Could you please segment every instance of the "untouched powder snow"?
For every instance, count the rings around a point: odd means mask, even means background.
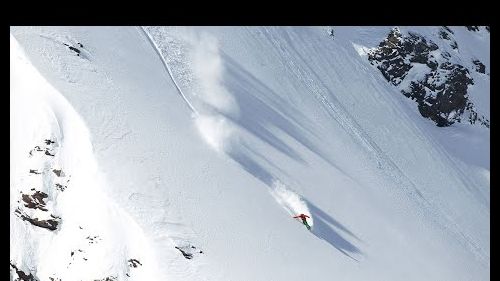
[[[392,27],[335,27],[334,39],[324,27],[11,27],[11,55],[11,144],[11,194],[11,263],[42,280],[103,280],[108,276],[122,280],[488,280],[490,266],[489,129],[462,123],[441,129],[420,116],[415,104],[385,80],[381,73],[367,61],[366,53],[384,39]],[[62,220],[54,232],[34,226],[15,215],[20,196],[39,184],[48,195],[46,209]],[[453,54],[456,59],[480,58],[489,67],[489,43],[475,50],[472,45],[490,41],[486,34],[472,34],[463,27],[453,27],[461,53]],[[484,107],[489,104],[489,78],[472,74],[479,81],[469,95]],[[64,191],[54,190],[53,185],[67,179],[53,176],[52,169],[61,169],[71,179]],[[435,27],[405,28],[401,31],[411,30],[438,41]],[[294,216],[302,213],[310,216],[311,232]],[[56,156],[48,156],[35,149],[33,158],[27,157],[37,144]],[[55,140],[54,149],[44,144],[46,138]],[[98,243],[89,243],[87,237],[99,236]],[[16,40],[30,57],[24,59]],[[129,259],[138,259],[141,265],[133,267]],[[411,77],[419,77],[421,69],[414,69]],[[28,173],[34,168],[42,174]]]

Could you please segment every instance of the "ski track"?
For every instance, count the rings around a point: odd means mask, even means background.
[[[185,95],[174,77],[170,68],[164,58],[159,48],[151,37],[149,33],[143,28],[145,27],[138,27],[138,28],[147,39],[158,55],[168,74],[170,78],[175,85],[177,89],[179,94],[188,106],[189,107],[191,111],[195,113],[195,115],[199,115],[199,114],[195,108],[190,102]]]
[[[297,193],[298,192],[293,191],[280,181],[277,176],[273,175],[270,181],[265,181],[268,186],[269,186],[271,195],[275,198],[278,204],[282,206],[290,215],[296,215],[302,213],[311,216],[310,225],[313,226],[314,220],[307,206],[307,203],[302,200],[302,196]],[[145,34],[161,59],[171,78],[174,82],[183,99],[196,115],[199,111],[191,104],[186,96],[177,82],[171,69],[166,61],[163,57],[162,52],[169,53],[176,53],[172,50],[168,49],[168,45],[161,49],[160,49],[151,36],[142,26],[141,31]],[[226,151],[226,154],[232,158],[231,155],[235,155],[241,153],[241,149],[243,146],[233,144],[230,149],[230,151]],[[190,65],[188,61],[180,62],[182,65]],[[241,165],[238,161],[234,162]],[[192,92],[192,90],[188,90],[188,92]],[[217,117],[221,118],[221,114]]]
[[[484,261],[488,259],[483,250],[475,244],[473,239],[459,230],[459,226],[447,215],[440,208],[436,208],[436,203],[426,198],[409,177],[405,174],[361,127],[354,117],[347,111],[339,100],[330,92],[313,70],[309,68],[305,71],[295,63],[296,57],[308,68],[308,62],[304,60],[299,52],[294,46],[291,38],[284,36],[289,43],[285,48],[281,43],[281,39],[275,38],[270,29],[266,28],[264,32],[265,36],[273,46],[276,53],[285,59],[280,60],[285,68],[290,70],[294,76],[306,86],[323,106],[328,115],[340,125],[352,138],[374,161],[388,178],[395,180],[396,184],[405,190],[404,195],[397,189],[388,190],[399,198],[404,198],[406,203],[416,199],[415,204],[419,205],[417,209],[420,215],[428,217],[444,229],[453,233],[457,241],[467,247],[479,258]],[[177,83],[172,71],[161,54],[161,50],[144,28],[141,28],[151,42],[162,61],[184,100],[193,111],[197,112]],[[454,160],[438,145],[436,141],[432,140],[437,154],[454,163],[456,168],[461,171]],[[288,203],[280,202],[289,213],[293,209]],[[355,65],[359,69],[366,72],[366,65]],[[165,53],[176,53],[175,51],[163,48]],[[464,178],[460,172],[460,177],[468,183],[472,182],[468,179]],[[402,114],[403,118],[410,122],[408,115]],[[240,152],[234,151],[234,145],[230,154],[237,154]],[[392,100],[384,99],[384,102],[392,103]],[[187,62],[178,61],[178,63],[186,65]],[[280,181],[276,176],[272,176],[276,180]],[[347,177],[353,178],[347,173]]]

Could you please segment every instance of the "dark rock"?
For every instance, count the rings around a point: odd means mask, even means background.
[[[476,71],[480,73],[485,74],[486,70],[486,68],[484,64],[480,61],[476,59],[477,60],[473,60],[473,63],[476,67]]]
[[[386,79],[394,85],[398,86],[415,63],[425,64],[430,68],[422,80],[409,81],[409,86],[401,91],[403,95],[417,102],[419,111],[423,117],[433,120],[437,126],[448,126],[456,122],[460,122],[464,113],[469,112],[469,122],[473,123],[477,120],[489,128],[489,121],[483,117],[477,117],[473,106],[468,97],[468,86],[475,84],[466,67],[448,62],[452,55],[446,52],[442,52],[443,63],[439,64],[431,52],[439,48],[436,44],[417,34],[409,32],[407,36],[403,36],[395,27],[379,45],[367,55],[371,65],[376,65]],[[443,27],[440,31],[440,37],[451,42],[452,47],[458,48],[452,37],[453,32],[448,27]],[[478,70],[486,70],[479,67]]]
[[[42,174],[36,170],[32,169],[31,168],[29,172],[35,174]]]
[[[451,40],[451,39],[448,33],[444,30],[440,30],[439,33],[440,38],[447,40]]]
[[[368,58],[372,65],[376,65],[386,79],[394,85],[399,85],[413,66],[412,63],[418,63],[425,64],[432,69],[436,69],[438,65],[437,60],[429,53],[439,48],[434,42],[429,42],[423,37],[414,33],[409,33],[409,36],[403,37],[398,28],[393,28],[386,39],[380,43],[378,48],[368,54]]]
[[[193,254],[189,253],[182,249],[176,246],[175,248],[179,250],[186,259],[191,259],[193,258]]]
[[[17,274],[17,279],[14,280],[21,281],[38,281],[38,279],[30,273],[29,275],[27,274],[23,271],[19,269],[11,262],[10,261],[10,266],[14,269],[16,274]]]
[[[470,31],[479,31],[479,26],[466,26],[466,28]]]
[[[440,38],[445,40],[449,41],[450,46],[454,49],[458,49],[458,45],[456,41],[452,38],[452,34],[454,34],[448,27],[444,26],[439,30],[439,34]]]
[[[410,97],[418,103],[418,108],[422,116],[435,121],[437,126],[441,127],[448,126],[460,120],[460,116],[464,111],[466,107],[468,99],[467,92],[467,86],[473,83],[466,68],[459,65],[443,64],[439,68],[449,70],[449,74],[442,78],[440,72],[434,71],[426,75],[424,80],[416,82],[412,82],[408,90],[402,90],[405,96]],[[446,81],[443,83],[434,83],[434,81]]]
[[[24,194],[22,195],[22,199],[25,203],[25,207],[33,209],[39,209],[43,211],[47,211],[46,207],[45,209],[46,204],[43,200],[49,196],[46,193],[38,191],[37,190],[34,194],[30,195]]]
[[[117,277],[113,276],[109,276],[107,277],[106,277],[102,279],[96,279],[93,281],[116,281],[117,279]]]
[[[458,50],[458,45],[456,41],[452,41],[450,44],[451,47],[456,50],[457,48]]]
[[[449,27],[445,26],[441,27],[444,29],[449,33],[454,34],[454,33]]]
[[[68,46],[69,49],[73,51],[78,55],[79,55],[81,51],[78,49],[72,46]]]
[[[192,259],[194,256],[194,254],[198,253],[202,254],[204,252],[202,251],[198,251],[195,246],[189,245],[185,246],[179,247],[178,246],[174,247],[177,249],[181,252],[186,259]]]
[[[62,177],[60,176],[64,177],[65,176],[62,170],[53,169],[53,171],[58,177]]]
[[[59,223],[60,218],[50,215],[55,219],[41,220],[37,219],[39,218],[33,218],[28,215],[23,213],[18,207],[15,211],[22,220],[27,221],[33,225],[53,231],[56,230]]]
[[[140,265],[141,266],[143,265],[136,259],[130,259],[128,260],[129,266],[130,267],[136,268]]]
[[[46,220],[39,220],[36,218],[31,218],[26,216],[22,216],[23,219],[29,222],[33,225],[43,228],[45,228],[52,231],[56,230],[59,223],[58,221],[50,219]]]
[[[51,145],[52,144],[56,142],[49,139],[45,139],[44,141],[47,145]]]
[[[334,39],[334,29],[332,28],[330,28],[329,32],[329,36],[333,38],[331,39]]]
[[[64,186],[58,183],[55,184],[56,188],[57,189],[61,191],[64,191],[67,187],[68,186]]]

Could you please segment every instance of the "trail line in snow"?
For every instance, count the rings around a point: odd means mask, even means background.
[[[198,111],[195,108],[190,102],[174,78],[171,70],[166,61],[162,55],[160,50],[159,48],[146,30],[141,26],[137,28],[143,33],[158,55],[169,75],[180,95],[197,117],[199,115]]]

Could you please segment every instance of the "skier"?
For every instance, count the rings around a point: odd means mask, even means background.
[[[303,223],[307,228],[309,231],[311,228],[307,222],[306,218],[310,218],[310,217],[304,214],[301,214],[292,218],[301,218]]]

